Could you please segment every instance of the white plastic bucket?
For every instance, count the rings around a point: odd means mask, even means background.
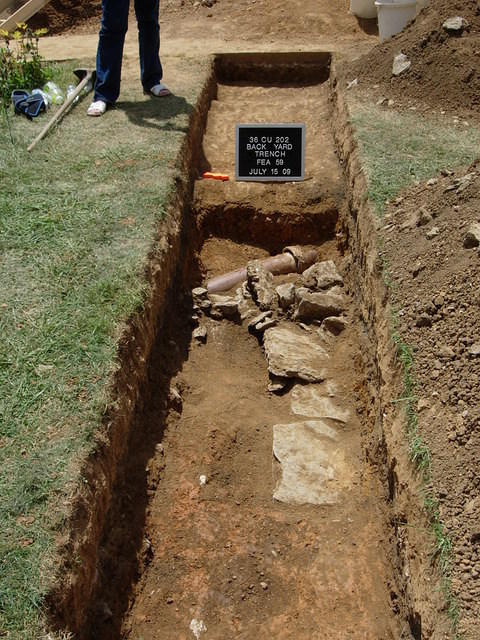
[[[380,41],[382,42],[403,30],[409,21],[416,17],[416,0],[376,0],[375,5],[377,9],[378,17],[378,24]]]
[[[350,12],[357,16],[361,18],[368,19],[372,19],[377,17],[377,10],[375,6],[375,0],[350,0]]]

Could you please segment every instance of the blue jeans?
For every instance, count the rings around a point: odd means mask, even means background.
[[[102,0],[102,17],[97,54],[97,74],[95,88],[94,100],[102,100],[110,104],[115,103],[120,92],[121,69],[125,36],[128,28],[128,17],[130,0]],[[141,80],[144,89],[148,91],[161,81],[163,73],[159,55],[160,37],[158,20],[159,16],[159,0],[134,0],[134,6],[138,25]]]

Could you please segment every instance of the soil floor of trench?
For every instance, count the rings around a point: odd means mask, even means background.
[[[187,361],[173,382],[183,399],[181,412],[172,411],[154,467],[161,465],[161,478],[149,505],[146,532],[153,553],[122,631],[130,638],[192,638],[192,620],[207,638],[247,638],[399,638],[401,634],[389,600],[392,582],[385,550],[389,538],[382,509],[382,490],[372,469],[366,464],[361,435],[369,428],[361,422],[364,399],[359,335],[355,327],[348,328],[332,345],[327,382],[317,385],[301,385],[280,396],[269,393],[266,361],[257,340],[243,327],[227,321],[205,320],[208,336],[206,345],[192,344]],[[319,436],[317,483],[321,486],[323,465],[333,470],[325,499],[332,504],[298,505],[272,499],[282,471],[272,452],[274,425],[299,425],[316,415],[298,416],[292,408],[292,394],[314,386],[348,416],[345,423],[327,418],[323,420],[331,431],[329,437]],[[206,476],[207,484],[200,485],[200,476]],[[159,419],[154,410],[148,419]]]
[[[280,395],[269,391],[269,374],[260,336],[248,331],[248,323],[258,310],[254,305],[241,321],[201,316],[199,322],[208,335],[205,344],[192,338],[192,298],[180,296],[167,330],[161,332],[150,367],[150,400],[139,419],[139,430],[155,442],[153,457],[146,456],[141,443],[132,474],[124,476],[123,516],[111,526],[103,546],[103,600],[98,600],[87,637],[93,638],[166,639],[209,638],[400,639],[409,631],[396,605],[387,491],[366,452],[371,427],[368,409],[370,398],[365,366],[370,347],[356,311],[354,297],[346,282],[344,287],[346,328],[335,336],[317,323],[298,324],[289,313],[281,315],[279,326],[300,342],[307,340],[307,351],[325,350],[323,381],[311,382],[293,377]],[[301,228],[288,236],[289,223],[298,219],[292,210],[316,218],[319,230],[343,200],[343,179],[329,126],[327,85],[322,83],[299,86],[269,86],[243,82],[220,84],[210,111],[203,146],[206,164],[216,170],[233,171],[234,151],[230,132],[235,122],[269,119],[274,122],[305,122],[308,133],[307,158],[308,174],[305,182],[284,184],[198,181],[195,191],[195,214],[219,228],[207,228],[190,286],[270,254],[284,239],[302,242]],[[141,537],[143,571],[131,593],[124,590],[122,570],[132,550],[125,540],[129,528]],[[344,261],[335,241],[335,223],[315,241],[320,261],[333,260],[341,274]],[[208,219],[208,210],[228,203],[231,228]],[[268,219],[280,210],[286,211],[275,238],[268,237]],[[274,286],[289,282],[301,286],[300,274],[274,276]],[[305,242],[312,245],[311,227]]]

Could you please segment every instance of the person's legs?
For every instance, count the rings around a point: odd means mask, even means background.
[[[128,27],[128,16],[130,0],[102,0],[102,18],[97,55],[97,73],[94,97],[94,101],[101,101],[111,104],[115,103],[120,93],[120,84],[123,49],[125,37]]]
[[[139,36],[140,70],[141,68],[141,81],[145,91],[150,91],[154,86],[159,84],[163,75],[159,54],[160,41],[159,18],[159,0],[135,0],[134,4],[138,24]]]

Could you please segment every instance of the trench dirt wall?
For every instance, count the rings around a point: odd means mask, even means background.
[[[143,409],[150,356],[158,335],[172,311],[175,283],[183,280],[189,270],[189,258],[193,253],[189,244],[198,233],[191,218],[190,206],[193,195],[194,172],[204,164],[201,155],[203,133],[210,103],[217,89],[214,67],[192,117],[188,135],[182,148],[175,194],[149,260],[147,276],[151,291],[143,312],[126,327],[119,346],[119,366],[112,388],[112,403],[105,417],[95,451],[85,465],[82,475],[86,481],[74,502],[69,539],[62,545],[59,581],[50,595],[52,625],[63,630],[91,633],[85,626],[85,617],[98,592],[100,583],[99,568],[104,533],[120,513],[121,503],[114,505],[119,481],[128,481],[128,450],[133,438],[142,439],[142,433],[135,434],[136,415]],[[377,426],[371,438],[368,454],[372,463],[378,467],[389,490],[393,513],[391,525],[395,535],[396,557],[392,558],[401,600],[398,604],[398,612],[406,611],[413,638],[444,638],[449,626],[445,615],[437,615],[443,605],[434,568],[429,563],[431,543],[427,530],[428,524],[421,508],[420,485],[409,462],[404,430],[404,416],[393,401],[399,394],[400,384],[390,335],[388,293],[383,283],[376,241],[376,220],[365,197],[366,183],[349,119],[348,107],[335,81],[336,73],[333,64],[331,75],[332,121],[338,151],[347,179],[347,201],[341,212],[343,241],[351,256],[349,277],[356,290],[364,325],[374,346],[373,361],[369,383],[371,398],[370,410]],[[134,580],[142,562],[148,562],[148,548],[142,548],[142,536],[133,539],[133,547],[126,550],[134,561],[121,569],[124,582]],[[126,522],[118,528],[120,537],[130,524]]]
[[[213,74],[210,75],[191,116],[187,135],[179,154],[175,191],[167,208],[165,220],[161,222],[145,268],[145,279],[149,292],[142,311],[128,322],[120,337],[118,349],[118,364],[109,393],[111,399],[96,437],[96,443],[93,451],[80,470],[81,482],[72,500],[71,515],[66,524],[67,533],[59,544],[59,563],[56,582],[47,597],[48,617],[53,628],[77,633],[82,626],[99,578],[99,550],[107,517],[120,473],[128,456],[128,447],[135,421],[134,416],[141,408],[151,352],[157,336],[165,321],[175,281],[180,265],[187,269],[185,247],[191,221],[189,216],[195,169],[200,163],[199,156],[206,115],[215,90]]]
[[[439,576],[434,565],[433,554],[433,538],[428,519],[422,505],[422,481],[410,462],[406,431],[406,416],[398,399],[403,394],[400,366],[396,360],[393,339],[392,310],[390,306],[388,290],[384,282],[382,262],[378,244],[377,230],[379,221],[367,198],[368,186],[351,122],[347,100],[337,83],[336,67],[333,61],[331,76],[332,120],[337,150],[345,173],[347,188],[347,204],[341,215],[342,232],[351,254],[349,273],[356,289],[363,322],[374,346],[375,379],[371,381],[372,407],[377,427],[371,438],[371,445],[368,454],[373,462],[383,461],[387,475],[385,481],[388,485],[393,512],[392,528],[396,539],[396,557],[392,559],[403,602],[398,604],[405,609],[412,634],[415,639],[451,637],[451,625],[446,614]]]

